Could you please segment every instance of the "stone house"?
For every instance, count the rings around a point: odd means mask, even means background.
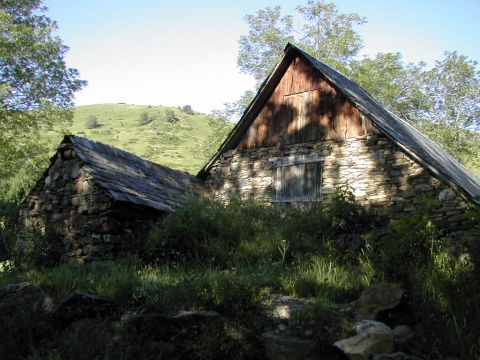
[[[407,122],[388,111],[359,86],[338,72],[289,43],[282,59],[264,83],[238,123],[216,153],[197,175],[219,196],[230,194],[246,198],[255,198],[281,204],[297,204],[325,200],[332,196],[337,186],[349,185],[359,202],[391,217],[396,217],[414,211],[419,195],[424,194],[436,197],[442,201],[442,207],[436,210],[435,219],[451,231],[467,227],[466,205],[470,202],[480,204],[480,183],[479,179],[436,144],[423,135]]]
[[[161,219],[164,214],[172,211],[189,192],[202,192],[201,181],[192,175],[144,160],[137,156],[127,152],[107,145],[67,134],[51,159],[50,166],[20,206],[20,223],[25,232],[30,233],[38,232],[44,235],[46,231],[54,231],[65,248],[63,260],[75,264],[80,264],[89,260],[115,257],[116,253],[131,249],[135,244],[134,240],[139,238],[149,225]]]
[[[166,213],[173,211],[189,192],[202,193],[207,191],[222,197],[233,196],[263,200],[276,204],[301,205],[330,199],[338,186],[348,185],[360,203],[392,218],[413,212],[421,194],[437,197],[443,205],[435,210],[434,220],[451,233],[466,228],[469,224],[465,210],[469,203],[480,205],[480,180],[437,145],[409,124],[384,108],[359,86],[341,74],[293,45],[288,44],[282,59],[264,83],[240,120],[216,153],[195,176],[144,160],[130,153],[96,142],[70,135],[64,138],[45,173],[21,205],[19,222],[27,233],[39,232],[45,234],[48,228],[53,229],[65,248],[63,260],[76,264],[95,259],[113,258],[118,252],[132,249],[143,238],[139,235]]]

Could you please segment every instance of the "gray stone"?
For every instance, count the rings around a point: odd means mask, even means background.
[[[381,311],[395,308],[401,301],[404,291],[402,287],[399,283],[384,283],[371,286],[363,291],[360,297],[355,304],[356,313],[355,318],[357,320],[374,320],[377,314]]]
[[[401,346],[408,342],[410,340],[414,338],[414,333],[410,326],[406,325],[398,325],[393,328],[393,332],[394,340],[396,347]]]
[[[421,360],[420,358],[406,354],[402,352],[394,352],[396,353],[391,353],[375,354],[372,356],[372,360]]]
[[[312,340],[278,334],[273,331],[262,333],[261,339],[264,345],[266,357],[271,360],[298,360],[317,359],[318,355],[316,352],[315,344]]]
[[[118,306],[114,301],[103,297],[88,294],[78,293],[72,293],[61,300],[54,314],[56,319],[66,322],[71,322],[85,318],[104,318],[116,313]]]
[[[279,295],[272,299],[271,303],[269,306],[268,313],[269,317],[276,321],[283,322],[290,321],[294,316],[299,314],[309,309],[313,306],[313,301],[308,299],[298,298],[289,296]]]
[[[374,161],[375,161],[381,164],[384,164],[385,162],[386,161],[384,152],[381,150],[379,150],[375,152],[372,157]]]
[[[394,351],[393,331],[389,327],[382,323],[369,320],[363,320],[355,325],[356,335],[334,343],[334,346],[338,348],[351,360],[368,360],[374,353],[389,353]]]
[[[18,311],[29,313],[39,313],[48,314],[53,312],[54,306],[54,301],[40,286],[26,282],[24,283],[12,284],[7,285],[0,288],[0,313],[6,311],[5,315],[10,315],[10,311],[13,309],[18,309]]]
[[[80,168],[79,164],[75,163],[73,166],[70,174],[71,178],[75,179],[76,178],[80,175]]]
[[[455,199],[456,195],[457,196],[455,192],[451,189],[449,188],[445,188],[447,189],[443,189],[437,196],[438,200],[443,201],[447,201]]]
[[[207,329],[207,331],[216,332],[222,331],[224,325],[222,317],[216,311],[182,311],[173,316],[167,316],[162,314],[148,313],[128,314],[121,319],[126,325],[130,329],[137,333],[140,333],[146,339],[154,341],[164,341],[180,335],[187,335],[188,332],[196,333],[200,328]]]

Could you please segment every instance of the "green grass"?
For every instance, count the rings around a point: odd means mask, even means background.
[[[299,315],[298,322],[313,316],[315,321],[314,335],[331,340],[350,327],[350,315],[337,310],[355,300],[367,286],[384,281],[401,281],[406,290],[405,305],[416,332],[423,335],[412,343],[412,354],[428,359],[437,359],[452,355],[476,359],[480,353],[478,315],[480,311],[480,247],[477,240],[480,233],[480,211],[472,208],[471,218],[477,220],[461,242],[452,243],[434,230],[426,215],[435,205],[434,200],[424,199],[414,215],[393,223],[380,234],[363,237],[365,242],[360,248],[352,247],[347,258],[335,240],[336,234],[344,234],[345,228],[333,225],[347,223],[349,231],[369,232],[368,215],[341,190],[332,201],[306,213],[285,210],[282,214],[260,202],[233,200],[227,204],[212,199],[192,198],[177,212],[168,216],[162,225],[152,231],[148,240],[139,250],[150,262],[136,257],[94,263],[78,268],[72,268],[65,265],[41,269],[32,268],[27,271],[11,271],[12,266],[0,267],[0,285],[25,281],[39,284],[58,299],[72,291],[87,292],[109,297],[120,303],[125,311],[141,308],[160,313],[175,313],[179,310],[209,309],[217,311],[229,321],[245,329],[263,331],[268,324],[265,311],[276,294],[304,297],[316,300],[310,312]]]
[[[66,132],[111,145],[133,153],[148,160],[195,174],[199,171],[205,160],[199,155],[201,146],[212,133],[212,129],[209,124],[207,115],[199,113],[188,114],[176,108],[170,108],[159,106],[147,106],[124,104],[98,104],[92,105],[80,106],[76,108],[72,125],[65,129]],[[51,130],[43,132],[42,136],[49,144],[52,151],[57,147],[62,138],[58,131]],[[87,119],[89,115],[97,117],[99,127],[92,129],[87,128]],[[154,120],[147,124],[140,126],[139,118],[145,111]],[[167,121],[167,110],[173,111],[178,121],[174,124]]]

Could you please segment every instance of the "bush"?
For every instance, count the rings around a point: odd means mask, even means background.
[[[385,273],[386,276],[394,280],[405,280],[410,269],[420,269],[430,267],[435,255],[447,246],[447,239],[440,239],[441,233],[434,224],[430,217],[434,208],[439,204],[438,200],[427,197],[422,197],[418,199],[417,210],[411,215],[394,220],[386,230],[377,234],[368,237],[367,255],[379,270]]]
[[[9,202],[0,202],[0,262],[11,260],[13,260],[17,239],[17,227],[18,207],[15,203]]]
[[[168,215],[159,226],[151,231],[144,244],[143,257],[150,261],[158,260],[202,264],[209,264],[226,268],[240,264],[270,264],[274,263],[289,264],[296,258],[311,254],[316,254],[344,260],[343,251],[351,245],[336,243],[333,239],[340,234],[365,232],[371,228],[371,215],[340,191],[332,202],[327,204],[315,203],[308,212],[290,208],[280,210],[265,203],[253,200],[230,199],[227,203],[212,198],[192,197],[174,213]],[[361,252],[361,246],[357,246],[351,254],[353,263]],[[352,226],[344,226],[350,222]]]
[[[89,115],[87,118],[86,122],[85,124],[87,129],[94,129],[98,127],[99,127],[99,125],[97,117],[93,115]]]
[[[166,120],[166,121],[172,124],[176,124],[179,120],[180,119],[176,116],[174,111],[167,108],[165,116]]]
[[[151,116],[146,112],[142,112],[139,117],[138,121],[139,125],[144,125],[148,124],[153,121],[153,117]]]
[[[194,115],[195,113],[192,108],[191,105],[185,105],[181,107],[181,110],[185,113],[190,115]]]

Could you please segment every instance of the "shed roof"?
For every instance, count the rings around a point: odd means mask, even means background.
[[[290,43],[285,48],[283,58],[262,85],[254,100],[249,105],[238,123],[216,153],[197,175],[204,178],[215,162],[223,152],[235,148],[243,135],[248,129],[277,85],[293,59],[298,55],[324,76],[342,93],[355,104],[362,113],[369,117],[371,121],[404,151],[446,183],[460,191],[471,200],[480,205],[480,200],[476,197],[480,196],[480,179],[461,164],[438,145],[407,122],[386,109],[362,88],[342,74]]]
[[[133,154],[108,145],[72,135],[67,135],[62,142],[72,144],[78,156],[87,170],[101,188],[114,200],[128,202],[153,208],[158,210],[170,212],[174,210],[189,191],[197,192],[201,191],[202,185],[199,179],[185,172],[169,168],[143,159]]]

